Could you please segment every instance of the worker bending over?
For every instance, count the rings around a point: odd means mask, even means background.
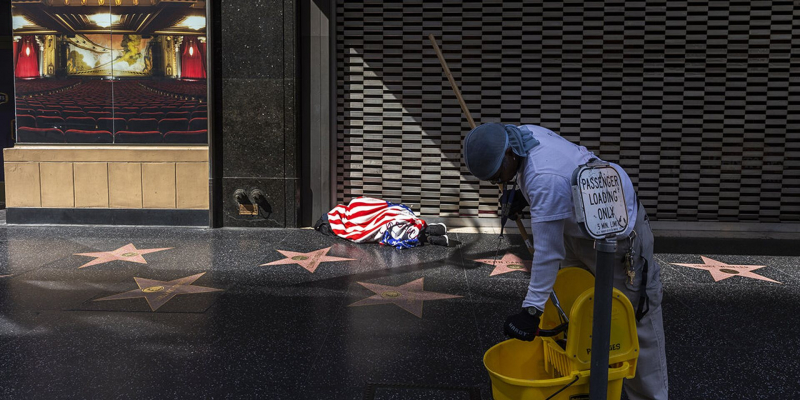
[[[507,318],[504,329],[507,335],[522,340],[531,341],[537,335],[540,317],[551,292],[560,267],[580,266],[594,273],[596,264],[596,253],[593,239],[584,234],[575,219],[571,183],[572,174],[579,166],[598,158],[584,147],[572,143],[546,128],[534,125],[517,126],[488,123],[473,129],[463,141],[463,158],[469,170],[478,179],[506,185],[515,179],[527,204],[518,200],[510,213],[520,212],[529,203],[534,249],[530,284],[520,312]],[[626,380],[624,386],[630,399],[668,399],[668,380],[661,306],[662,290],[659,266],[653,257],[653,237],[645,209],[638,200],[629,177],[621,167],[611,163],[621,176],[629,220],[636,221],[617,237],[617,249],[614,272],[614,286],[627,296],[636,310],[638,335],[640,351],[635,379]]]

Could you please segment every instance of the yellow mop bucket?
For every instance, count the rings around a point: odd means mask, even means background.
[[[484,364],[491,377],[494,400],[516,400],[575,399],[588,398],[591,354],[591,336],[593,313],[594,278],[589,272],[579,268],[566,268],[559,271],[554,289],[564,310],[569,310],[569,327],[566,335],[562,333],[552,337],[538,337],[530,343],[513,339],[502,342],[489,349],[484,356]],[[620,398],[623,379],[634,377],[639,348],[633,308],[626,296],[614,288],[613,292],[607,399]],[[561,321],[555,306],[548,300],[540,325],[540,329],[550,329],[559,325]]]

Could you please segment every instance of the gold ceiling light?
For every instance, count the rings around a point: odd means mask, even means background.
[[[105,4],[105,0],[98,0],[98,4],[99,6],[103,6]],[[85,0],[83,0],[84,5],[85,4]]]
[[[121,4],[121,0],[115,0],[115,4],[118,6],[122,5]]]
[[[88,16],[88,19],[92,21],[96,25],[103,28],[107,28],[111,26],[119,23],[121,18],[119,15],[114,15],[107,13],[99,13]]]
[[[206,27],[206,21],[205,17],[201,16],[188,16],[181,21],[177,26],[180,27],[185,27],[194,30],[198,30],[202,29]]]
[[[16,15],[18,16],[12,16],[12,25],[14,30],[20,29],[27,26],[33,26],[33,23],[28,20],[23,16]]]

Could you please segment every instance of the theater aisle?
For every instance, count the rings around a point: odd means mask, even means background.
[[[530,257],[517,236],[509,235],[513,247],[504,242],[495,262],[496,235],[451,233],[451,247],[428,246],[406,250],[354,244],[306,230],[215,230],[182,228],[22,227],[0,225],[0,398],[198,398],[339,399],[491,399],[490,382],[482,363],[483,352],[503,339],[502,323],[507,315],[518,311],[529,277]],[[795,344],[800,304],[800,257],[709,254],[656,254],[663,270],[665,326],[672,398],[791,398],[798,392],[799,352]]]

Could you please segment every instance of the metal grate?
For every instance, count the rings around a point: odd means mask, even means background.
[[[341,203],[361,194],[404,203],[428,217],[496,216],[498,189],[471,177],[461,161],[461,138],[470,130],[426,37],[435,34],[476,122],[497,122],[542,125],[626,168],[653,220],[787,222],[800,222],[800,17],[800,4],[792,1],[666,2],[407,1],[392,3],[350,0],[337,5],[338,108],[337,197]]]

